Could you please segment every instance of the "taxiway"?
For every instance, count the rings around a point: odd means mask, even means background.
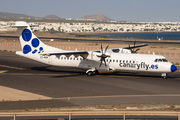
[[[162,79],[159,74],[130,73],[115,73],[106,75],[86,76],[85,72],[81,70],[76,69],[62,68],[58,68],[50,66],[18,56],[13,53],[4,52],[0,52],[0,101],[0,110],[20,109],[47,108],[73,106],[103,105],[116,104],[149,104],[153,103],[160,104],[180,104],[180,76],[179,71],[169,74],[167,79]]]

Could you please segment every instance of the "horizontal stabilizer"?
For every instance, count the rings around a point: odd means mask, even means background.
[[[29,25],[27,22],[21,21],[16,21],[16,25],[14,26],[10,26],[14,28],[23,27],[28,27]],[[32,27],[37,27],[39,25],[30,25],[31,28]]]
[[[23,21],[16,21],[16,25],[14,26],[11,27],[28,27],[29,25],[29,24]]]

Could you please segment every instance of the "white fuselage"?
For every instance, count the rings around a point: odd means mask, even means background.
[[[65,50],[55,48],[45,44],[34,35],[28,23],[27,23],[23,21],[17,21],[15,26],[13,27],[17,27],[17,30],[19,34],[20,44],[21,42],[22,51],[16,52],[16,54],[44,63],[50,65],[62,67],[70,67],[82,69],[86,70],[87,75],[91,75],[97,73],[95,72],[103,73],[107,73],[119,71],[123,71],[144,72],[149,72],[162,73],[161,75],[166,78],[166,73],[173,72],[177,70],[177,67],[171,63],[166,60],[166,58],[160,55],[138,54],[136,54],[131,50],[137,47],[141,47],[145,45],[135,45],[135,41],[133,47],[130,47],[132,46],[115,49],[107,49],[108,45],[104,51],[102,45],[101,46],[101,50],[95,51],[63,51]]]
[[[155,62],[156,59],[164,59],[166,58],[160,55],[142,54],[136,54],[116,53],[111,53],[111,57],[110,58],[106,58],[107,68],[104,63],[103,63],[101,67],[99,67],[100,63],[100,59],[95,56],[95,55],[89,59],[83,59],[83,57],[76,57],[72,55],[69,57],[64,56],[66,55],[56,56],[57,55],[48,56],[37,54],[32,56],[27,54],[25,55],[21,52],[17,52],[18,55],[22,55],[22,56],[50,65],[61,67],[69,67],[78,68],[86,70],[93,68],[95,68],[101,73],[105,73],[119,71],[133,71],[138,72],[136,71],[143,72],[148,72],[163,73],[167,73],[171,72],[171,67],[172,63],[168,62],[169,61],[163,62],[164,61],[159,62]]]

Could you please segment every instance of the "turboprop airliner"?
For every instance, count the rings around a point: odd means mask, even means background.
[[[134,50],[134,48],[138,48],[140,47],[147,46],[147,44],[137,45],[131,46],[120,48],[108,49],[108,45],[104,50],[101,44],[101,50],[89,51],[69,51],[56,48],[49,46],[45,44],[33,34],[29,24],[23,21],[17,21],[15,26],[11,26],[13,27],[17,27],[17,30],[19,34],[20,44],[21,42],[22,51],[17,51],[16,54],[21,56],[53,66],[64,67],[77,68],[85,70],[87,75],[89,76],[94,75],[98,73],[102,73],[121,72],[125,71],[132,72],[146,72],[159,73],[164,78],[166,78],[168,73],[169,73],[173,72],[177,70],[177,67],[170,62],[163,56],[159,55],[147,54],[138,54],[136,53],[139,49]]]

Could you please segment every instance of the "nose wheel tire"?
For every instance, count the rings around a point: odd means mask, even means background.
[[[163,79],[167,79],[166,75],[165,77],[164,75]]]
[[[167,78],[167,74],[166,73],[162,73],[161,75],[163,79],[166,79]]]

